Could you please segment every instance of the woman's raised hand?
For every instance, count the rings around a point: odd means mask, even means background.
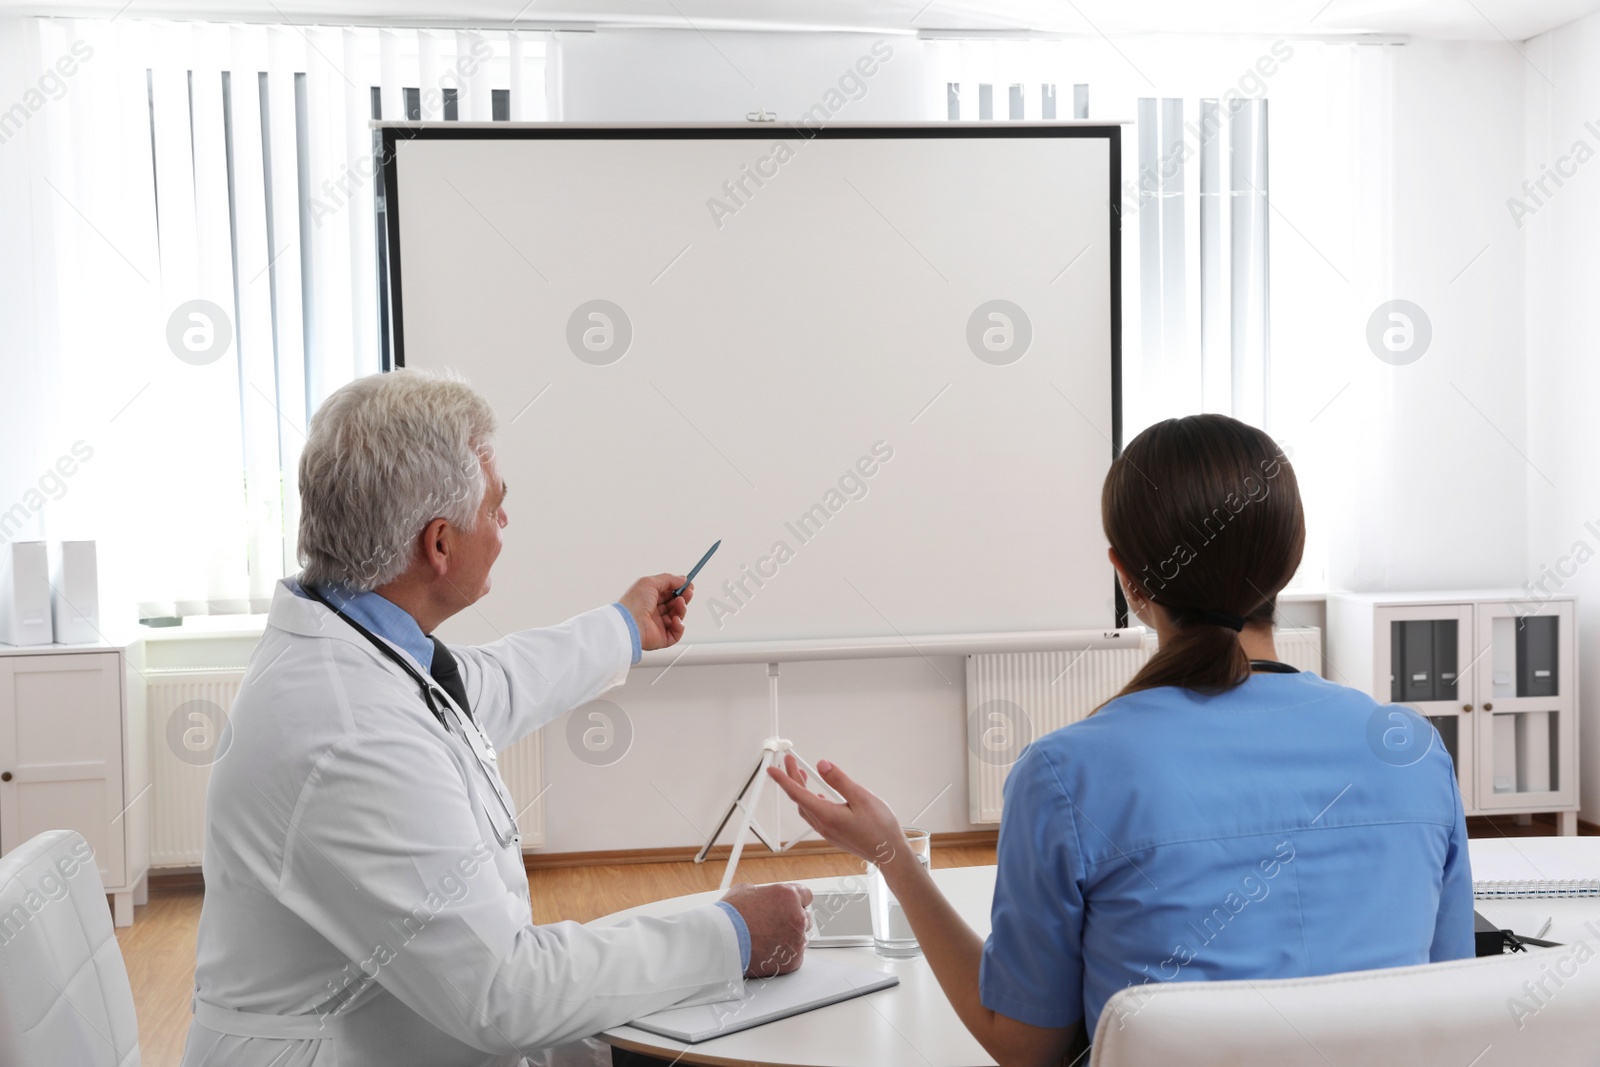
[[[818,761],[817,773],[845,802],[837,803],[807,789],[808,775],[791,753],[785,757],[785,767],[771,766],[767,772],[795,802],[803,819],[827,841],[881,868],[897,856],[910,854],[898,818],[885,802],[826,760]]]

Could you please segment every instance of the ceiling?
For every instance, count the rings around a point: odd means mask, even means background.
[[[1099,35],[1162,33],[1338,35],[1370,33],[1457,40],[1524,40],[1600,9],[1600,0],[1041,0],[130,0],[0,0],[0,12],[15,14],[114,14],[126,6],[126,16],[226,18],[269,21],[503,26],[509,24],[540,26],[568,22],[715,29],[838,29],[911,32],[917,30],[961,29]]]

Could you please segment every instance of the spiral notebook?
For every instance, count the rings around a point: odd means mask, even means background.
[[[1579,897],[1600,897],[1600,837],[1519,837],[1471,839],[1469,845],[1474,897],[1480,900]]]

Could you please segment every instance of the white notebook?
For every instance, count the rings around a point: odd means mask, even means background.
[[[1474,897],[1478,899],[1517,899],[1600,896],[1600,837],[1520,837],[1516,838],[1482,838],[1469,840]]]
[[[808,957],[796,971],[779,977],[747,980],[741,996],[717,1003],[666,1009],[633,1021],[630,1025],[645,1031],[692,1044],[798,1014],[898,984],[898,975]]]

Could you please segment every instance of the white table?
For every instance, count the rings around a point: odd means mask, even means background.
[[[724,1067],[992,1067],[994,1063],[957,1019],[925,960],[883,961],[869,948],[808,949],[808,955],[899,974],[901,981],[896,987],[690,1046],[624,1025],[603,1033],[602,1039],[616,1046],[682,1064]],[[1544,939],[1568,944],[1600,937],[1600,898],[1565,899],[1478,900],[1475,907],[1498,925],[1534,936],[1547,917],[1553,921]],[[995,876],[994,866],[936,869],[931,875],[955,908],[980,936],[987,936]],[[717,900],[721,893],[707,892],[655,902],[595,920],[596,925],[607,925],[635,915],[669,915]],[[814,891],[861,887],[859,876],[803,880]]]
[[[988,1067],[995,1064],[966,1029],[941,991],[925,959],[881,960],[870,947],[808,949],[808,958],[821,958],[900,975],[898,986],[690,1046],[624,1025],[600,1035],[609,1044],[682,1064],[773,1067]],[[935,869],[932,877],[964,919],[982,936],[987,936],[996,870],[993,866]],[[595,920],[594,925],[607,925],[636,915],[665,916],[718,900],[720,893],[708,892],[654,902]],[[860,888],[862,876],[803,880],[813,891]]]

